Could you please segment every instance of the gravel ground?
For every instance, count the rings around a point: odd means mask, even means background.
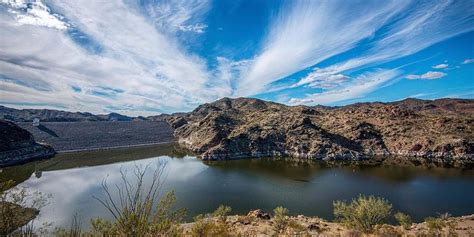
[[[174,140],[172,128],[166,122],[158,121],[142,121],[120,122],[110,122],[102,121],[100,122],[42,122],[40,126],[36,127],[29,123],[18,123],[18,125],[32,133],[36,141],[47,143],[53,146],[55,150],[61,152],[79,150],[89,150],[118,147],[133,146],[169,142]]]

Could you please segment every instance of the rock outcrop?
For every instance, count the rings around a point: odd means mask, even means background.
[[[414,162],[438,164],[444,166],[472,166],[474,162],[474,100],[452,99],[443,99],[431,101],[411,99],[390,103],[360,103],[342,107],[308,106],[288,106],[256,99],[244,98],[232,99],[224,98],[215,102],[201,105],[192,112],[168,117],[168,121],[175,130],[174,134],[182,146],[199,154],[201,158],[213,160],[255,157],[286,156],[300,159],[333,160],[361,160],[376,157],[404,157]]]
[[[55,153],[54,149],[48,145],[44,144],[40,144],[35,141],[33,137],[27,130],[23,129],[11,122],[3,120],[0,120],[0,167],[12,165],[21,163],[29,161],[34,159],[38,159],[50,157],[54,155]]]

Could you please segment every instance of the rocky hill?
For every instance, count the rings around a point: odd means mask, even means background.
[[[31,160],[49,157],[54,155],[55,153],[54,149],[47,145],[36,143],[32,135],[26,130],[21,128],[13,123],[4,120],[0,120],[0,167],[14,164],[21,163]]]
[[[199,154],[204,159],[234,159],[252,157],[287,156],[300,159],[333,160],[361,160],[376,157],[403,157],[414,162],[431,163],[447,166],[472,166],[474,162],[474,100],[462,99],[441,99],[432,101],[411,99],[390,103],[360,103],[342,107],[308,106],[288,106],[256,99],[244,98],[232,99],[224,98],[212,103],[204,104],[187,114],[171,116],[166,119],[175,130],[174,134],[182,146]]]
[[[117,113],[113,113],[102,115],[95,115],[91,113],[83,112],[70,112],[57,110],[41,109],[17,109],[0,106],[0,119],[4,119],[9,120],[16,122],[31,122],[34,118],[38,118],[42,121],[49,122],[66,122],[89,121],[124,121],[141,120],[145,119],[141,117],[134,118],[123,115]]]

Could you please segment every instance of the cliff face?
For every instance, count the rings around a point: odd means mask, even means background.
[[[49,157],[54,155],[55,153],[54,149],[47,145],[40,144],[35,142],[32,135],[27,131],[14,124],[14,123],[3,120],[0,120],[0,167],[5,166],[12,165],[28,161],[34,159],[44,158]]]
[[[213,103],[201,105],[189,114],[169,117],[168,121],[175,130],[175,135],[181,145],[192,151],[199,153],[203,159],[231,159],[268,156],[287,156],[306,159],[337,159],[352,160],[369,159],[375,156],[401,156],[422,162],[431,162],[450,165],[472,165],[474,157],[474,100],[443,99],[432,101],[410,99],[392,103],[362,103],[342,107],[306,106],[289,106],[255,99],[243,98],[234,99],[224,98]]]

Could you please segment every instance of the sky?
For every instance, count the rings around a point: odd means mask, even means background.
[[[149,115],[191,110],[200,104],[214,101],[223,97],[252,97],[292,105],[343,105],[358,102],[380,101],[387,102],[408,98],[431,99],[448,97],[455,98],[474,98],[474,0],[438,0],[434,1],[384,0],[310,0],[306,1],[292,0],[174,0],[49,0],[37,1],[15,0],[0,0],[0,105],[17,108],[42,108],[99,113],[117,112],[128,115]]]

